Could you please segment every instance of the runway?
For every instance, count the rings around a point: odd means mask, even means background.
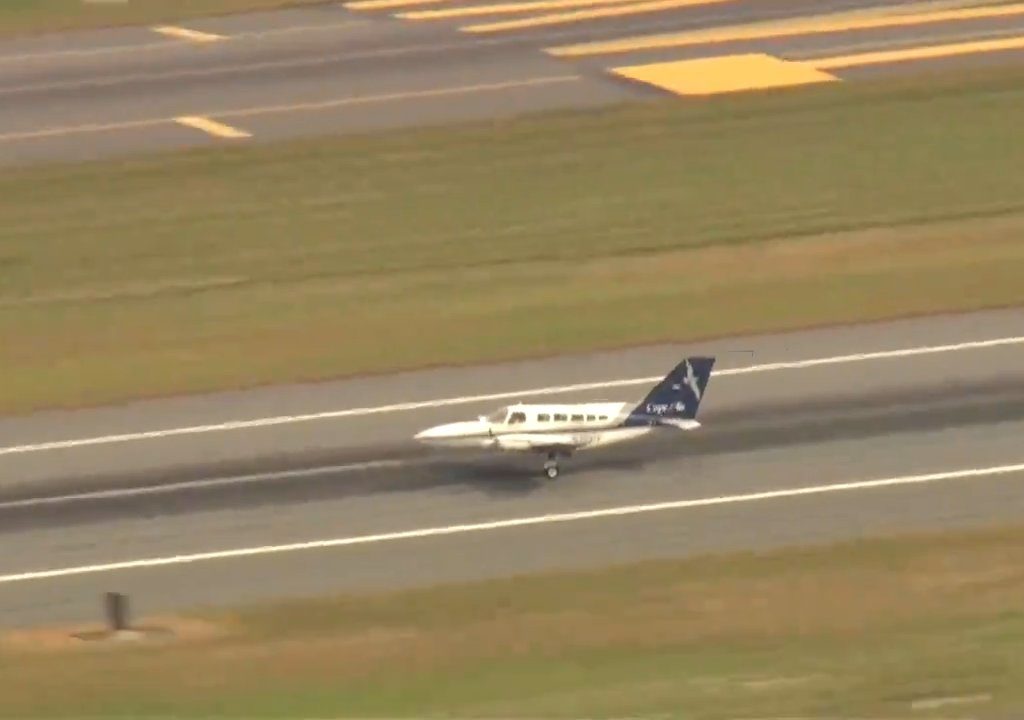
[[[559,358],[133,404],[0,420],[0,626],[94,620],[102,590],[129,592],[143,613],[338,591],[384,589],[634,560],[832,540],[885,532],[1019,521],[1024,511],[1020,465],[1024,460],[1024,311],[1017,309]],[[973,10],[951,2],[915,3],[913,21],[885,19],[881,3],[801,0],[629,3],[537,4],[530,8],[452,2],[319,7],[206,20],[167,32],[133,28],[0,43],[0,164],[111,158],[157,150],[250,143],[486,118],[676,95],[681,103],[746,84],[764,87],[853,80],[874,74],[976,62],[1019,62],[1024,9],[1013,3]],[[537,460],[429,453],[408,440],[421,427],[487,412],[516,398],[631,399],[691,351],[720,356],[698,432],[577,456],[556,483],[540,482]],[[864,11],[842,20],[743,29],[747,22],[784,20],[852,8]],[[714,86],[693,87],[700,77],[716,77]]]
[[[852,80],[885,72],[911,72],[967,63],[1017,63],[1024,55],[1024,5],[941,0],[910,3],[852,0],[756,2],[752,0],[532,0],[515,3],[408,0],[360,0],[281,11],[199,20],[180,27],[118,29],[0,42],[0,164],[87,160],[153,151],[247,143],[515,116],[538,111],[594,107],[671,95],[690,102],[693,95]]]
[[[1019,521],[1024,510],[1021,434],[1024,429],[1024,310],[1001,311],[630,351],[571,358],[208,397],[147,402],[127,407],[4,420],[0,427],[5,484],[0,509],[4,553],[0,561],[0,616],[8,626],[95,618],[99,593],[112,588],[133,594],[142,613],[349,590],[361,591],[484,578],[545,569],[594,567],[621,561],[824,541],[888,532]],[[713,352],[721,356],[721,375],[713,376],[701,414],[702,430],[576,456],[554,484],[539,479],[537,459],[423,452],[408,441],[411,432],[430,423],[482,413],[510,400],[473,400],[438,406],[440,400],[580,383],[605,384],[604,391],[553,393],[544,397],[635,398],[645,386],[609,383],[663,373],[683,352]],[[161,559],[155,567],[97,568],[100,564]],[[420,407],[367,413],[366,408],[393,407],[396,400],[421,401]],[[41,498],[98,491],[108,495],[47,502]],[[597,511],[616,513],[558,519],[550,516]],[[249,551],[245,557],[213,557],[210,552]],[[953,476],[910,481],[907,477],[952,472]],[[883,486],[835,486],[889,479]],[[671,508],[635,510],[652,503],[672,503]],[[241,422],[212,430],[211,420]],[[799,488],[818,488],[813,494],[791,494]],[[186,434],[166,433],[189,428],[207,428]]]

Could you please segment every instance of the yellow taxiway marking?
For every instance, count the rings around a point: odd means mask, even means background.
[[[397,18],[420,20],[453,18],[486,15],[510,14],[569,8],[615,5],[629,3],[635,0],[532,0],[525,2],[516,2],[485,5],[474,5],[433,10],[425,10],[405,12],[396,14]]]
[[[883,15],[867,15],[863,12],[797,18],[793,20],[749,24],[677,33],[640,36],[552,48],[546,50],[550,55],[561,57],[574,57],[632,52],[636,51],[748,40],[767,39],[939,23],[1009,17],[1024,14],[1024,2],[1004,5],[894,14],[891,8]]]
[[[820,70],[832,69],[927,59],[934,59],[972,54],[1024,49],[1024,36],[949,44],[854,54],[809,60],[805,62]]]
[[[836,77],[805,63],[787,61],[765,54],[754,53],[748,54],[665,62],[634,66],[611,68],[613,74],[660,88],[679,95],[705,95],[785,87],[839,81]]]
[[[156,26],[151,28],[154,32],[178,39],[188,40],[195,42],[212,42],[226,39],[226,36],[198,31],[176,26]]]
[[[786,60],[762,53],[741,54],[611,68],[612,74],[647,84],[678,95],[709,95],[833,82],[841,80],[827,71],[842,68],[1012,50],[1024,50],[1024,36],[852,54],[799,61]]]
[[[426,5],[441,4],[449,0],[355,0],[352,2],[344,3],[343,7],[352,10],[381,10]]]
[[[506,31],[614,17],[696,6],[703,6],[728,2],[733,0],[649,0],[645,2],[634,2],[591,10],[582,10],[573,12],[549,14],[514,20],[461,27],[462,32],[477,33],[485,33]]]
[[[204,116],[182,116],[174,119],[176,123],[189,127],[200,130],[216,137],[231,139],[248,138],[252,134],[239,129],[213,120]]]

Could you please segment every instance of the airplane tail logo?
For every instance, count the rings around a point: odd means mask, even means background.
[[[691,420],[695,419],[709,381],[715,357],[689,357],[684,360],[650,391],[640,404],[635,407],[627,418],[625,424],[630,426],[657,425],[673,420]]]

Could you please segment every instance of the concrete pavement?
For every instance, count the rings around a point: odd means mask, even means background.
[[[1024,384],[1021,310],[1012,310],[733,340],[689,348],[667,347],[492,368],[445,371],[235,396],[250,409],[326,411],[328,401],[347,397],[363,406],[474,392],[605,378],[628,367],[630,378],[662,370],[683,351],[720,352],[725,370],[751,367],[750,355],[728,352],[752,348],[756,362],[776,369],[712,378],[698,432],[578,455],[554,484],[539,480],[537,458],[422,453],[409,446],[408,431],[439,420],[468,416],[502,402],[489,401],[68,447],[1,455],[5,478],[37,477],[7,486],[0,508],[5,555],[0,563],[0,615],[6,625],[84,619],[94,615],[98,593],[110,587],[133,593],[147,612],[329,592],[394,588],[555,568],[592,567],[611,562],[832,540],[877,533],[1019,521],[1024,511],[1024,474],[957,476],[933,482],[833,491],[807,496],[743,499],[746,494],[1024,463],[1019,439],[1024,426]],[[68,414],[77,429],[35,419],[5,421],[4,435],[26,443],[126,429],[172,428],[194,419],[231,418],[225,399],[199,398]],[[734,498],[708,506],[449,534],[390,537],[392,533],[702,498]],[[320,542],[368,535],[388,536],[355,545],[268,550],[289,543]],[[186,560],[181,555],[255,548],[251,556]],[[167,558],[159,567],[101,568],[104,563]],[[25,572],[92,568],[52,577],[15,577]],[[862,358],[821,364],[800,363],[810,358],[848,358],[852,352]],[[125,489],[156,488],[168,482],[176,485],[158,492],[124,495]],[[219,463],[202,461],[218,445],[226,450]],[[608,395],[630,397],[644,390],[637,384]],[[107,494],[34,502],[105,489]],[[87,480],[72,468],[100,470]],[[1002,338],[1003,344],[969,345]],[[239,480],[243,467],[256,475]],[[338,469],[337,462],[364,464]]]
[[[96,569],[105,563],[259,547],[689,499],[739,497],[755,492],[1020,463],[1024,424],[1024,311],[1010,310],[499,365],[139,403],[121,407],[0,419],[0,625],[91,619],[102,589],[131,591],[144,612],[344,590],[388,588],[709,551],[762,548],[899,530],[1019,521],[1024,507],[1020,473],[770,499],[465,533],[162,564],[154,568]],[[1024,9],[935,21],[940,4],[929,3],[930,20],[888,24],[861,14],[824,32],[735,29],[745,22],[807,15],[808,2],[771,2],[675,3],[599,17],[592,6],[572,18],[480,31],[477,25],[561,14],[554,4],[440,18],[393,17],[410,7],[352,9],[337,5],[196,22],[177,34],[128,29],[0,43],[0,163],[95,159],[156,150],[250,142],[520,114],[540,109],[593,106],[685,90],[694,75],[685,60],[756,53],[761,59],[743,81],[768,82],[791,74],[865,73],[985,58],[1015,62]],[[412,432],[429,424],[485,412],[527,392],[545,397],[631,399],[687,352],[716,352],[724,375],[713,380],[700,432],[573,459],[558,483],[539,483],[536,458],[459,458],[429,454],[409,443]],[[85,568],[90,572],[37,578],[39,570]],[[870,3],[814,3],[814,13]],[[711,27],[719,35],[694,38],[682,33]],[[634,67],[632,82],[608,70]],[[594,383],[585,393],[564,387]]]
[[[0,164],[88,160],[148,151],[255,142],[504,117],[543,110],[596,107],[632,100],[691,92],[696,68],[683,64],[689,59],[713,57],[698,73],[708,92],[722,92],[737,82],[756,88],[864,75],[952,62],[1018,62],[1024,35],[1024,6],[972,7],[948,0],[895,4],[904,16],[894,17],[894,4],[849,0],[753,2],[749,0],[665,0],[581,6],[578,0],[512,3],[394,1],[386,8],[374,0],[196,21],[169,33],[143,27],[0,42]],[[733,68],[738,55],[745,66]]]

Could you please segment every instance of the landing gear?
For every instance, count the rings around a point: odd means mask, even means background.
[[[548,459],[544,465],[544,471],[547,477],[552,480],[558,477],[559,471],[556,454],[548,454]]]

